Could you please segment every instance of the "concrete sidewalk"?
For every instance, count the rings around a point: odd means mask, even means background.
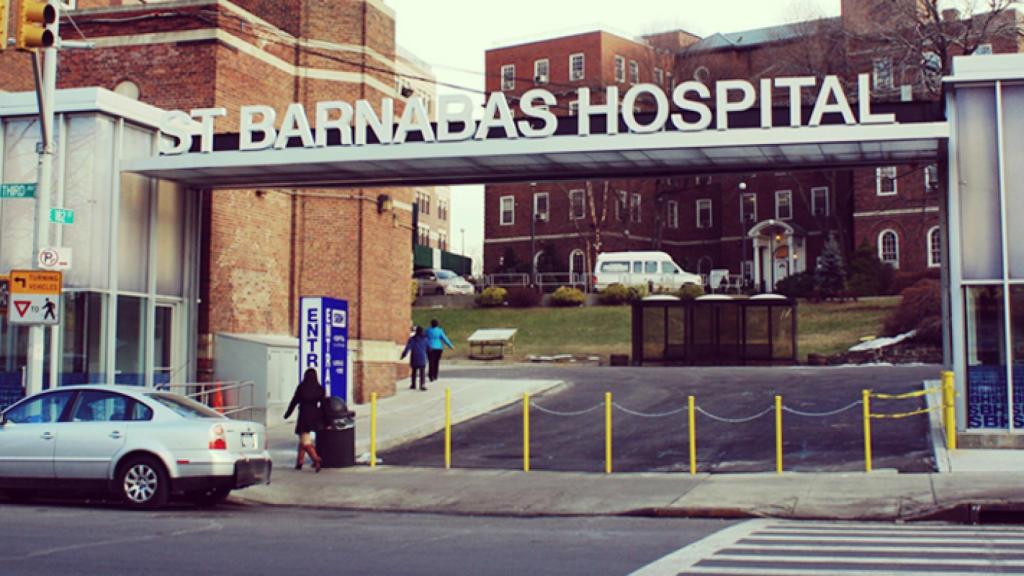
[[[940,430],[934,430],[936,458],[944,472],[927,474],[900,474],[884,470],[867,473],[706,474],[667,473],[600,473],[400,467],[363,465],[342,469],[293,471],[295,439],[291,422],[268,428],[275,467],[272,485],[251,487],[233,494],[233,500],[257,504],[385,511],[511,515],[608,515],[631,514],[732,517],[763,516],[786,518],[895,520],[925,518],[968,506],[1006,507],[1024,510],[1024,457],[1013,451],[945,451]],[[406,382],[400,382],[398,395],[378,402],[378,451],[443,430],[445,387],[452,390],[453,423],[464,421],[504,406],[515,411],[524,391],[533,394],[557,390],[563,383],[552,380],[485,380],[445,377],[425,392],[409,390]],[[357,406],[357,454],[365,454],[369,448],[369,406]]]

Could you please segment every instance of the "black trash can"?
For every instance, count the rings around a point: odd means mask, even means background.
[[[322,460],[322,467],[329,468],[349,467],[355,465],[355,412],[349,410],[342,398],[332,396],[323,401],[323,407],[325,427],[316,433],[316,448]]]

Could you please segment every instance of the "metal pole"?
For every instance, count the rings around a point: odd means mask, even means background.
[[[862,390],[862,396],[863,418],[864,442],[865,466],[865,471],[870,473],[872,470],[871,432],[870,390]]]
[[[689,460],[690,474],[695,475],[697,471],[696,458],[695,410],[695,399],[692,395],[688,397],[688,412]]]
[[[446,387],[445,394],[445,468],[450,470],[452,458],[451,455],[452,433],[451,428],[452,423],[451,408],[451,389]]]
[[[370,459],[369,466],[372,468],[376,467],[377,456],[377,401],[378,397],[376,391],[371,394],[371,407],[370,448]]]
[[[49,244],[49,220],[50,198],[53,176],[54,147],[53,142],[54,109],[57,71],[57,46],[45,48],[41,84],[38,73],[35,75],[39,107],[39,117],[41,125],[41,142],[38,149],[39,155],[39,165],[36,195],[35,225],[32,259],[38,269],[37,254]],[[40,325],[29,326],[26,378],[26,394],[31,395],[42,391],[43,381],[45,337],[45,327]],[[58,15],[53,26],[54,35],[59,39],[60,3],[52,3]],[[38,55],[34,52],[33,56],[38,70]]]
[[[776,445],[776,472],[781,475],[783,471],[783,453],[782,430],[782,397],[777,395],[775,397],[775,411]]]
[[[605,392],[605,418],[606,424],[605,447],[605,474],[612,474],[612,394],[609,392]]]
[[[530,251],[529,255],[530,261],[530,275],[529,286],[534,287],[536,275],[535,240],[536,208],[535,202],[536,194],[536,183],[530,183],[531,197],[530,240]]]
[[[530,415],[529,411],[530,405],[530,397],[529,393],[524,393],[523,398],[523,471],[526,472],[530,471]]]

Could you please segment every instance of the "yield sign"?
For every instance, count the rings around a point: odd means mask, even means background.
[[[17,311],[19,316],[24,317],[29,308],[31,304],[31,301],[17,300],[13,302]]]

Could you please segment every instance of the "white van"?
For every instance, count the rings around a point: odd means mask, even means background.
[[[611,252],[598,254],[593,279],[594,288],[602,290],[615,283],[630,286],[648,286],[661,287],[674,291],[686,284],[702,285],[702,280],[699,275],[686,272],[679,267],[667,253],[656,251],[639,251],[635,252]]]

